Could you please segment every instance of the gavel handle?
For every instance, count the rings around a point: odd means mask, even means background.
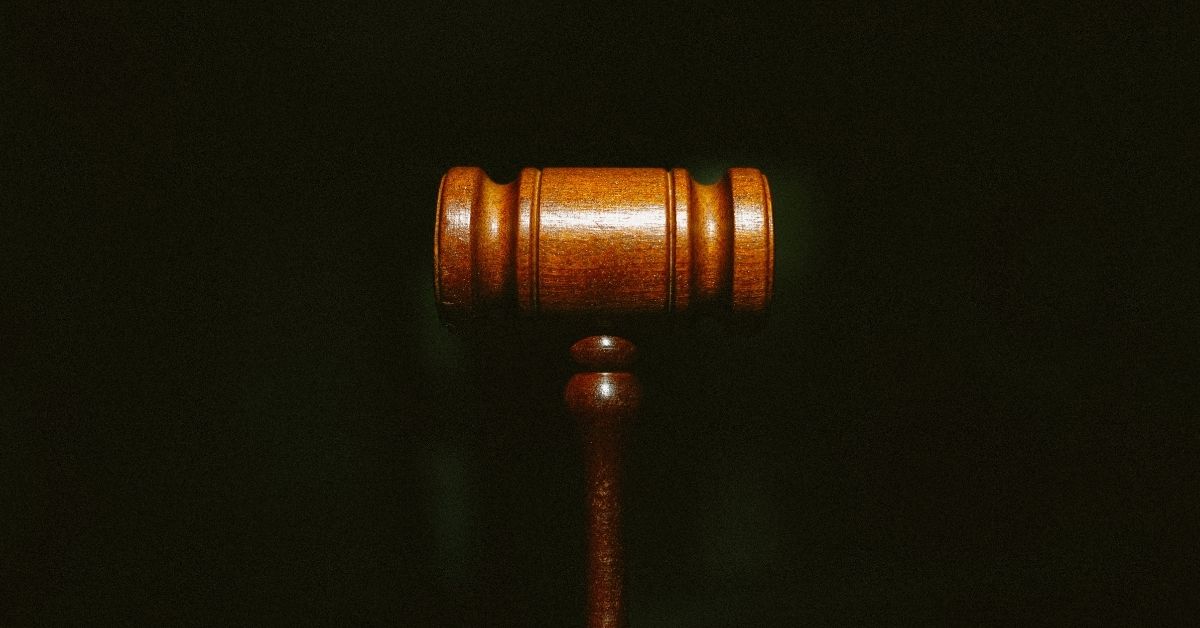
[[[621,496],[621,453],[624,427],[636,414],[641,398],[641,389],[635,375],[627,370],[632,358],[633,344],[611,336],[593,336],[580,341],[572,349],[572,356],[590,370],[575,374],[566,385],[565,398],[568,408],[579,424],[584,439],[587,515],[587,628],[612,628],[625,626],[625,612],[623,600],[623,564],[620,534]]]

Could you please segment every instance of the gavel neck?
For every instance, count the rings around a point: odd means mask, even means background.
[[[622,338],[611,336],[591,336],[576,343],[571,350],[572,356],[585,370],[574,375],[568,382],[564,395],[567,407],[580,425],[585,451],[588,550],[587,567],[587,615],[589,628],[624,626],[622,546],[620,536],[621,451],[625,424],[634,418],[640,404],[641,390],[636,376],[628,370],[636,354],[633,344]]]

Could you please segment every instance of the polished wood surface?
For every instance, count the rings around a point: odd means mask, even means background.
[[[515,182],[497,185],[478,167],[457,167],[444,174],[439,192],[435,247],[435,287],[441,316],[452,321],[509,313],[527,316],[555,316],[606,322],[690,312],[753,313],[764,311],[772,297],[774,256],[771,198],[766,178],[755,168],[731,168],[714,185],[697,184],[684,169],[632,168],[525,168]]]
[[[624,626],[623,580],[623,563],[620,533],[621,503],[621,442],[627,425],[635,416],[641,400],[641,388],[635,375],[629,370],[637,353],[632,342],[615,336],[601,335],[584,338],[571,347],[571,355],[585,370],[574,375],[565,388],[566,405],[579,424],[584,440],[586,483],[588,546],[587,581],[587,627],[592,628]]]
[[[567,328],[589,334],[569,349],[581,370],[568,381],[564,394],[567,407],[578,423],[585,442],[588,553],[587,625],[591,628],[624,626],[620,528],[621,440],[641,401],[641,387],[631,369],[637,351],[631,340],[615,335],[648,322],[699,313],[752,317],[765,312],[773,293],[774,253],[771,198],[766,178],[755,168],[733,168],[711,186],[697,183],[683,169],[629,168],[525,168],[511,184],[496,184],[478,167],[457,167],[445,173],[440,185],[434,247],[436,300],[444,321],[484,329],[496,318],[519,317],[529,321],[571,321]]]

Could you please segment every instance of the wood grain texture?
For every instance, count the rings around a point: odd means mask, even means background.
[[[627,370],[636,355],[633,343],[615,336],[590,336],[576,343],[571,350],[572,357],[588,370],[576,374],[570,379],[564,393],[566,405],[579,424],[584,440],[586,479],[587,525],[587,627],[592,628],[611,628],[625,625],[623,586],[623,553],[620,535],[621,507],[621,443],[627,425],[635,416],[641,400],[641,389],[636,376]]]
[[[445,319],[455,321],[506,314],[600,320],[665,317],[690,312],[753,314],[765,311],[772,297],[774,264],[772,210],[767,179],[754,168],[732,168],[714,185],[697,184],[684,169],[632,168],[523,168],[517,180],[505,185],[493,183],[479,167],[456,167],[447,172],[441,183],[435,239],[435,284],[439,309]]]
[[[496,184],[479,168],[457,167],[444,174],[439,192],[434,246],[436,299],[441,316],[448,322],[483,321],[510,314],[532,320],[555,319],[572,321],[574,329],[630,329],[645,321],[671,319],[685,314],[710,313],[743,316],[764,313],[772,297],[774,264],[772,206],[766,178],[755,168],[732,168],[714,185],[697,184],[684,169],[630,168],[525,168],[511,184]],[[588,548],[587,575],[587,625],[592,628],[624,626],[622,551],[620,539],[621,445],[625,426],[634,419],[641,400],[641,387],[630,369],[637,352],[633,343],[616,335],[586,336],[571,347],[571,356],[584,369],[569,380],[564,393],[566,406],[578,422],[585,442]]]

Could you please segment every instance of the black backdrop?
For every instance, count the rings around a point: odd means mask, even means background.
[[[448,334],[433,310],[431,244],[437,178],[451,165],[480,165],[502,182],[526,165],[684,166],[706,181],[733,164],[761,167],[776,194],[777,304],[764,330],[746,338],[706,321],[646,341],[641,372],[649,397],[628,449],[628,593],[632,626],[782,626],[816,624],[1146,622],[1196,601],[1186,537],[1195,516],[1197,432],[1174,401],[1193,390],[1195,373],[1168,356],[1182,336],[1166,293],[1195,278],[1161,212],[1161,193],[1196,181],[1179,163],[1150,167],[1151,154],[1186,147],[1170,116],[1187,113],[1177,16],[1082,7],[1057,13],[1011,14],[979,7],[923,12],[871,6],[781,14],[732,4],[717,7],[414,7],[410,6],[134,10],[117,5],[6,11],[5,163],[4,266],[12,278],[4,303],[5,403],[5,502],[0,611],[5,624],[571,626],[582,618],[582,507],[577,435],[557,406],[568,368],[561,346],[514,333],[472,340]]]

